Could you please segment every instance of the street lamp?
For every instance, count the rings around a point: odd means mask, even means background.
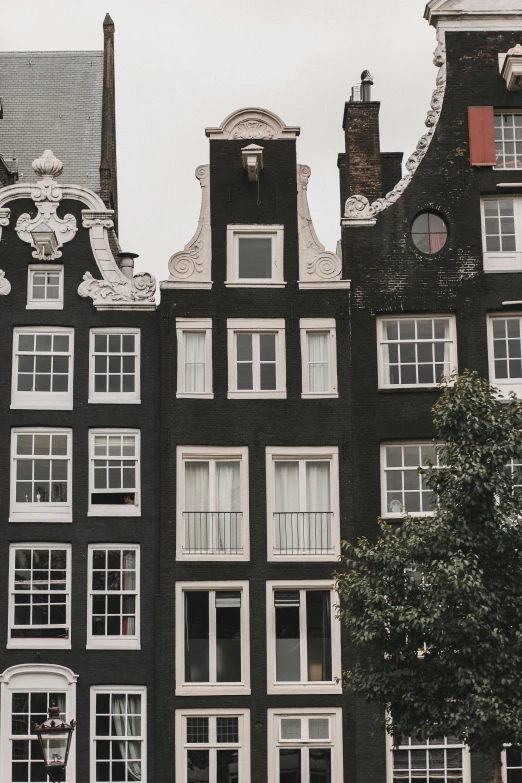
[[[43,759],[48,776],[55,783],[60,783],[65,777],[65,771],[68,759],[72,736],[76,723],[73,719],[69,724],[60,720],[60,708],[53,704],[48,711],[49,718],[41,724],[33,723],[33,730],[38,738]]]

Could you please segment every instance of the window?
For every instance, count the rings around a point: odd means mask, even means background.
[[[238,287],[284,287],[283,260],[283,247],[284,227],[280,225],[228,225],[227,230],[227,278],[226,285]]]
[[[392,738],[387,734],[388,760],[388,783],[418,783],[418,781],[439,780],[450,783],[469,783],[470,779],[469,753],[467,749],[460,741],[455,738],[430,739],[426,741],[419,741],[414,738],[403,737],[398,747],[394,747]]]
[[[336,595],[331,582],[322,580],[306,583],[291,581],[267,582],[268,684],[268,693],[341,693],[342,685],[335,679],[341,677],[340,646],[340,625],[335,613]]]
[[[518,747],[507,746],[503,752],[502,761],[502,776],[503,783],[520,783],[522,780],[522,749]]]
[[[180,783],[202,783],[206,781],[214,783],[250,783],[250,716],[248,710],[237,710],[225,709],[203,710],[176,710],[176,747],[184,749],[176,754],[176,780]]]
[[[426,484],[426,476],[419,474],[419,468],[427,465],[429,459],[434,466],[439,466],[437,447],[432,442],[403,444],[397,443],[383,444],[381,448],[381,482],[382,504],[381,513],[383,517],[390,517],[401,518],[406,513],[416,516],[428,516],[433,514],[436,501],[436,495]]]
[[[207,318],[195,319],[176,318],[176,327],[178,354],[177,385],[177,397],[213,398],[212,385],[212,320]]]
[[[90,479],[88,516],[137,516],[141,515],[139,494],[140,482],[139,468],[140,434],[138,430],[124,429],[120,430],[105,429],[90,431]]]
[[[482,216],[483,254],[484,272],[511,272],[522,271],[522,198],[513,196],[497,198],[483,198],[481,202]]]
[[[496,169],[522,169],[522,113],[496,113],[494,116],[494,127],[496,158]]]
[[[178,534],[177,539],[177,558],[196,560],[228,560],[249,559],[248,469],[248,447],[193,447],[177,448],[177,474],[178,478],[177,505]]]
[[[286,398],[285,331],[284,319],[227,319],[228,338],[229,398],[253,398],[257,399],[270,398]]]
[[[62,429],[28,428],[12,429],[11,448],[12,461],[11,472],[11,488],[10,521],[19,521],[72,522],[72,505],[70,496],[72,439],[71,430]]]
[[[337,384],[337,368],[335,318],[329,319],[300,319],[302,367],[302,397],[338,397]]]
[[[74,330],[52,327],[20,327],[13,330],[13,359],[11,408],[32,409],[73,409],[73,362]]]
[[[457,367],[455,324],[453,317],[420,317],[378,318],[379,361],[379,388],[412,387],[431,387],[437,385]]]
[[[114,329],[91,329],[90,334],[90,379],[89,402],[96,403],[140,403],[140,329],[120,328]]]
[[[336,559],[340,553],[339,508],[338,447],[267,447],[266,452],[268,548],[268,560],[286,560],[307,559],[329,560]]]
[[[122,686],[91,687],[91,783],[111,783],[117,781],[146,783],[146,689],[142,687]]]
[[[31,264],[28,267],[28,295],[26,309],[63,309],[63,290],[64,274],[63,265]]]
[[[269,779],[275,783],[343,783],[342,726],[342,710],[338,708],[310,708],[304,709],[292,708],[287,710],[279,709],[268,709],[268,720]]]
[[[8,648],[32,648],[47,649],[61,647],[70,648],[70,546],[65,544],[11,544],[10,549],[10,595]]]
[[[522,315],[510,315],[509,317],[503,316],[488,317],[489,376],[491,383],[498,387],[502,394],[507,396],[510,391],[515,391],[518,396],[522,396]]]
[[[248,584],[244,582],[188,582],[176,584],[177,609],[176,614],[177,683],[176,695],[207,695],[215,693],[230,694],[250,694],[249,656],[248,605]]]
[[[413,242],[416,248],[424,254],[431,255],[440,251],[446,245],[448,233],[447,226],[443,218],[435,212],[425,211],[416,216],[412,224],[411,233]]]
[[[94,544],[89,546],[88,559],[89,579],[88,594],[88,625],[87,648],[120,649],[140,649],[140,617],[139,594],[140,566],[140,550],[138,546],[115,544]]]

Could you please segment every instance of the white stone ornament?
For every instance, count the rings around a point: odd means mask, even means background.
[[[250,107],[238,110],[229,115],[218,128],[205,128],[205,134],[212,139],[227,139],[232,140],[253,139],[258,140],[263,139],[272,140],[290,138],[296,138],[300,132],[300,128],[287,126],[276,114],[261,108]]]
[[[5,271],[0,269],[0,296],[5,296],[9,294],[11,290],[11,285],[9,281],[5,277]]]
[[[141,273],[136,275],[130,280],[126,278],[115,282],[110,282],[94,278],[90,272],[86,272],[83,277],[83,281],[78,288],[78,294],[82,297],[91,297],[98,309],[109,309],[107,305],[118,303],[153,302],[156,285],[155,278],[148,273]]]

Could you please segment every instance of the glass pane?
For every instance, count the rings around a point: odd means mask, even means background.
[[[276,623],[276,681],[300,681],[301,677],[300,662],[300,626],[299,617],[300,611],[299,606],[275,606]],[[276,592],[276,602],[278,593]]]
[[[216,783],[240,783],[240,779],[238,776],[238,749],[218,749],[216,752],[216,764],[217,768],[216,775]]]
[[[272,276],[272,239],[269,237],[238,237],[238,276],[242,279],[270,279]]]
[[[187,783],[209,783],[210,779],[209,750],[200,750],[191,748],[187,750]]]
[[[301,749],[298,748],[279,749],[279,783],[301,783],[302,779],[301,772]]]
[[[331,748],[309,748],[310,783],[331,783],[332,779],[332,773]]]
[[[185,591],[185,682],[209,682],[209,593],[205,591]]]
[[[219,594],[216,594],[216,678],[218,682],[241,682],[241,606],[217,606],[217,599]],[[230,597],[235,596],[240,600],[240,593],[232,593]],[[227,603],[236,603],[231,600]]]
[[[308,681],[330,681],[332,677],[331,652],[331,626],[330,591],[320,591],[310,590],[306,592],[307,638]]]

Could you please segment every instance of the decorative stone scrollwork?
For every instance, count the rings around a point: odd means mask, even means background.
[[[11,290],[11,285],[9,281],[5,277],[5,271],[0,269],[0,296],[5,296],[9,294]]]
[[[103,305],[108,305],[116,303],[148,303],[153,301],[156,284],[155,278],[148,273],[141,273],[135,276],[130,280],[124,279],[112,282],[94,278],[90,272],[86,272],[83,277],[83,281],[78,288],[78,294],[83,297],[91,297],[97,309],[104,309]]]
[[[273,139],[276,135],[274,131],[267,123],[255,120],[247,120],[239,123],[230,133],[230,138],[235,139]]]
[[[9,224],[10,212],[10,208],[0,208],[0,241],[2,234],[2,228],[8,226]]]
[[[114,212],[113,210],[107,210],[103,212],[99,211],[86,210],[82,210],[82,224],[84,228],[91,228],[94,226],[102,226],[107,229],[113,228],[114,224],[113,218]]]
[[[232,113],[216,128],[206,128],[205,134],[212,139],[271,139],[294,138],[300,134],[300,128],[287,126],[275,113],[259,108],[250,107],[241,109]]]

